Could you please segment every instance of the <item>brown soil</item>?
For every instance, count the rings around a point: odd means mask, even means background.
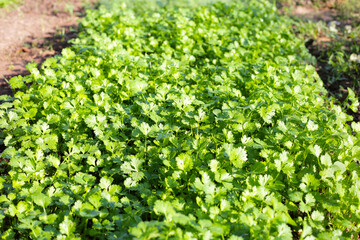
[[[324,82],[324,86],[328,91],[330,96],[336,97],[340,104],[344,102],[348,94],[347,87],[353,89],[356,95],[360,97],[360,87],[354,87],[353,77],[349,76],[349,79],[330,83],[326,80],[333,74],[329,70],[328,61],[326,54],[331,46],[331,41],[339,41],[331,38],[325,34],[318,33],[317,39],[310,39],[305,44],[312,55],[316,57],[317,61],[316,69],[320,77]],[[336,21],[339,25],[343,27],[346,25],[359,26],[360,24],[360,17],[348,16],[344,16],[344,13],[335,8],[335,0],[331,1],[327,1],[320,7],[312,5],[312,1],[308,1],[307,3],[299,4],[296,0],[294,4],[290,5],[278,4],[280,13],[284,14],[288,14],[291,16],[297,17],[305,21],[309,20],[315,22],[321,21],[328,24],[332,21]],[[356,114],[350,110],[346,113],[353,116],[353,121],[360,122],[360,106]],[[360,39],[358,39],[359,45],[360,43]]]
[[[335,16],[336,16],[336,11],[333,9],[328,8],[318,9],[314,8],[310,6],[296,6],[293,10],[291,14],[298,17],[302,17],[313,21],[321,21],[319,20],[326,21],[333,21]]]
[[[96,0],[24,0],[24,3],[11,11],[4,9],[0,9],[0,94],[11,94],[11,90],[4,78],[8,80],[12,77],[18,75],[25,75],[29,73],[25,67],[27,63],[34,62],[41,63],[47,58],[59,54],[64,47],[68,46],[68,40],[75,37],[78,26],[78,20],[83,15],[85,6],[91,6]]]

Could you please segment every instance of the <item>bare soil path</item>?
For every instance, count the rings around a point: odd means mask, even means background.
[[[24,75],[28,74],[26,64],[33,61],[40,63],[46,59],[56,54],[60,53],[62,48],[66,47],[68,40],[75,37],[79,18],[83,15],[85,7],[91,6],[96,0],[24,0],[23,4],[12,10],[0,9],[0,94],[11,94],[11,90],[5,80],[17,75]]]
[[[328,52],[332,52],[332,47],[334,43],[341,44],[342,48],[340,54],[349,51],[347,45],[352,44],[352,43],[338,34],[338,38],[330,36],[328,33],[324,32],[320,29],[316,36],[310,37],[305,44],[312,55],[316,57],[317,61],[316,69],[330,95],[333,96],[341,102],[344,102],[348,94],[347,87],[351,88],[359,98],[360,94],[360,90],[359,86],[354,87],[354,78],[359,75],[349,76],[349,78],[341,81],[329,82],[327,79],[334,77],[336,73],[328,63]],[[335,22],[338,28],[344,28],[348,25],[356,28],[360,26],[360,9],[355,6],[352,14],[346,14],[335,7],[336,0],[330,0],[328,1],[323,1],[322,6],[314,6],[313,1],[293,1],[291,5],[287,4],[278,3],[278,7],[281,14],[289,15],[300,19],[305,22],[310,21],[314,23],[321,23],[328,27],[331,22]],[[360,122],[360,105],[357,112],[347,111],[348,114],[353,116],[353,121]],[[354,40],[360,45],[360,35],[356,35],[359,36]],[[340,4],[342,0],[337,0]]]

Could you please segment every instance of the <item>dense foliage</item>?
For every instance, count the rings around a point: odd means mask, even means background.
[[[49,59],[38,70],[35,65],[29,65],[30,77],[16,77],[10,80],[12,87],[23,90],[17,92],[14,99],[4,97],[0,106],[0,136],[6,148],[1,156],[9,162],[0,166],[7,171],[0,176],[0,230],[3,239],[269,239],[355,239],[360,229],[360,170],[358,162],[360,155],[360,123],[352,123],[351,128],[345,123],[351,118],[325,97],[325,91],[314,67],[306,64],[311,57],[302,43],[291,33],[288,20],[278,15],[274,6],[266,1],[251,0],[224,3],[185,5],[174,4],[170,5],[148,1],[133,1],[127,5],[120,1],[105,1],[98,10],[89,11],[82,23],[82,32],[72,47],[64,50],[62,56]],[[355,108],[358,103],[354,101],[350,107]]]

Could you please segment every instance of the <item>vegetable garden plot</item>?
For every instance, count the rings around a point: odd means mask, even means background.
[[[290,24],[287,19],[278,15],[274,6],[266,1],[251,0],[198,5],[164,5],[140,1],[104,3],[98,10],[90,10],[82,23],[82,32],[72,47],[63,50],[63,56],[49,59],[39,69],[29,64],[31,75],[25,78],[17,77],[10,80],[12,87],[25,90],[16,93],[14,100],[3,97],[0,113],[1,137],[6,147],[1,157],[9,160],[8,172],[0,176],[0,230],[4,239],[256,239],[356,239],[359,231],[360,203],[359,157],[360,123],[352,123],[351,128],[345,122],[351,118],[325,97],[325,90],[313,67],[306,63],[311,57],[301,42],[290,31]],[[25,91],[27,81],[33,84]]]

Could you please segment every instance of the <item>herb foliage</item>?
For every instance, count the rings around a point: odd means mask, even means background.
[[[63,49],[62,56],[49,59],[39,69],[34,65],[29,65],[30,77],[14,77],[10,82],[13,88],[27,90],[17,92],[14,99],[3,97],[0,113],[1,138],[6,147],[1,156],[9,161],[9,172],[0,176],[0,229],[3,239],[275,239],[341,239],[354,238],[359,231],[360,205],[360,185],[358,161],[360,157],[360,123],[345,124],[352,119],[325,97],[325,90],[314,68],[306,63],[312,60],[302,42],[292,34],[287,19],[278,15],[274,6],[266,1],[250,0],[245,2],[221,2],[199,5],[173,3],[168,5],[154,2],[132,1],[130,5],[122,1],[104,2],[98,10],[90,10],[82,23],[82,32],[71,48]],[[30,88],[25,87],[27,82],[33,82]]]

